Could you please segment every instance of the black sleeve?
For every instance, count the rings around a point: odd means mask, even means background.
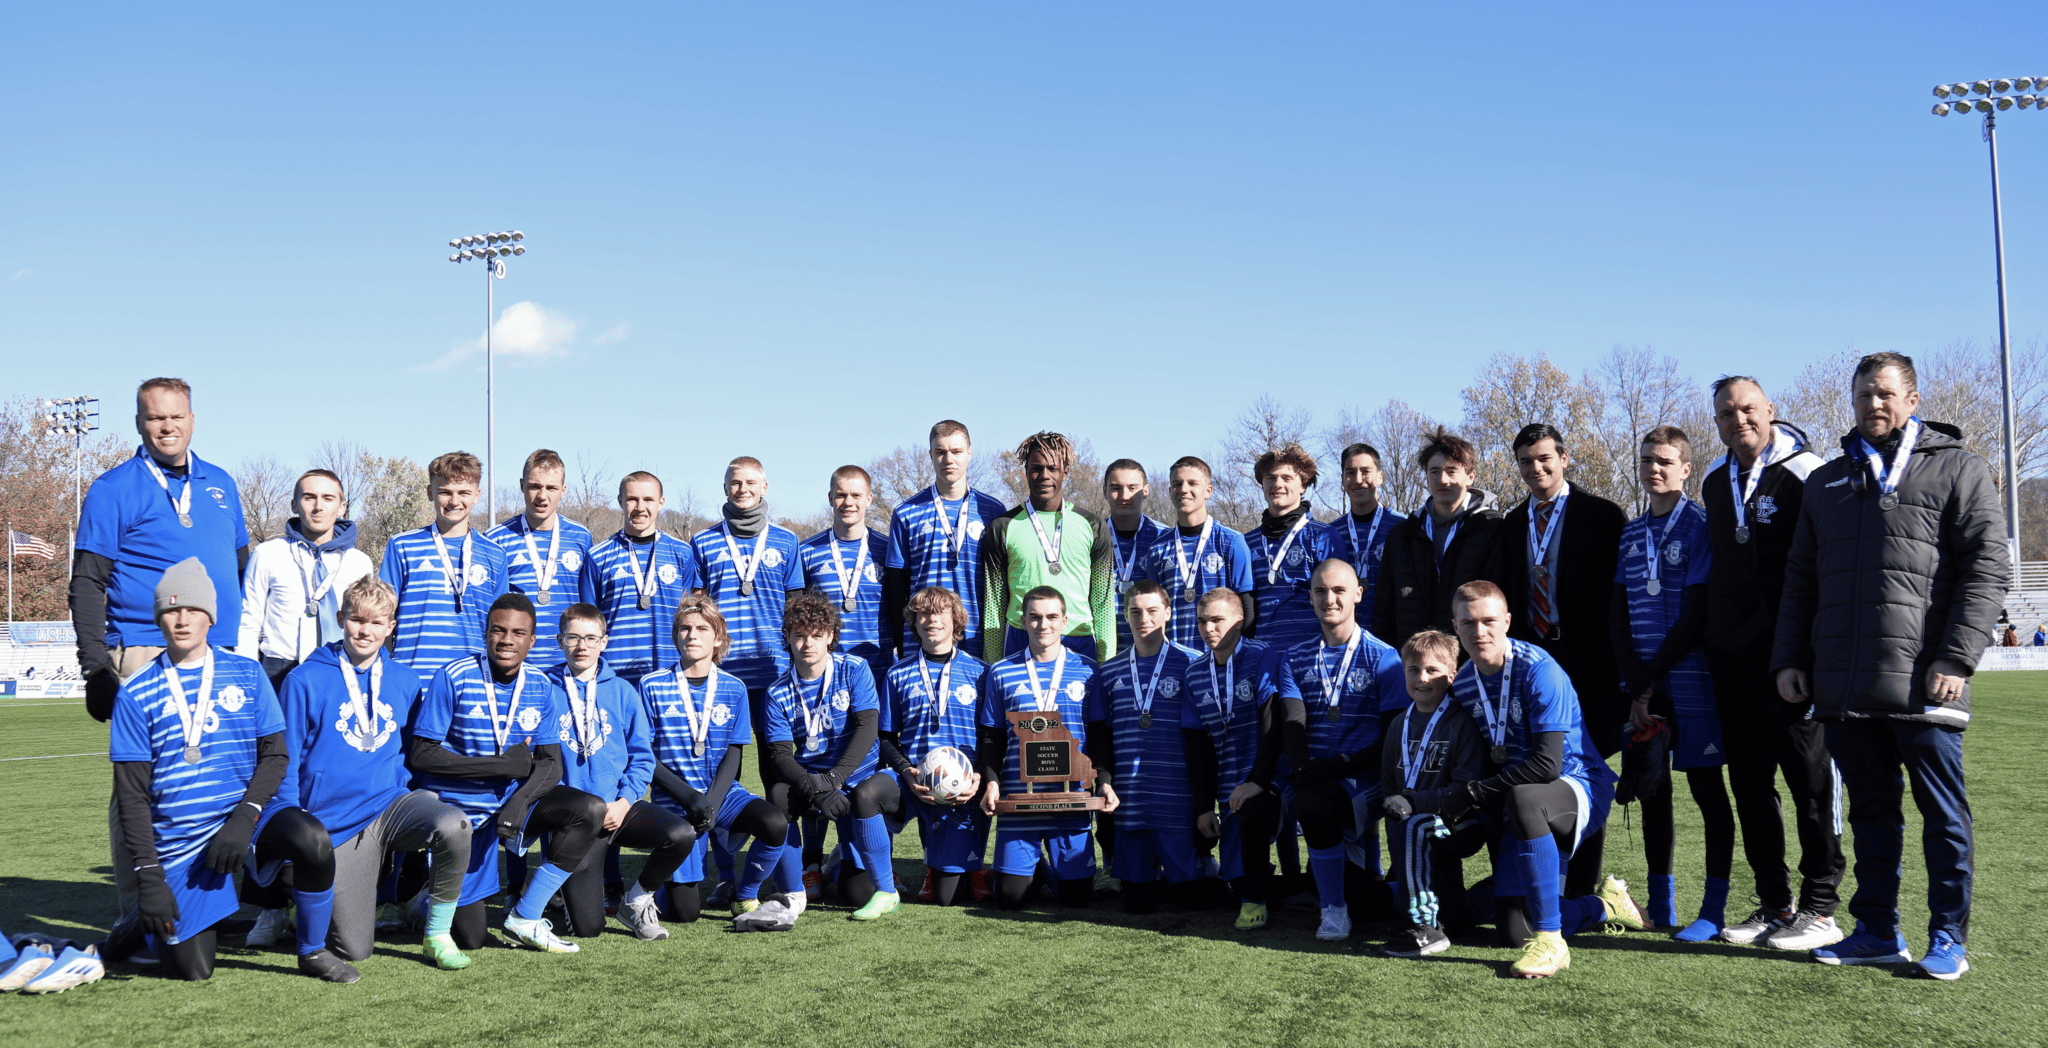
[[[713,819],[722,807],[732,785],[739,774],[743,747],[737,744],[729,745],[716,770],[708,792]]]
[[[1681,595],[1681,610],[1678,618],[1647,666],[1647,681],[1654,681],[1662,678],[1682,656],[1700,644],[1704,630],[1707,594],[1704,583],[1685,587]]]
[[[1011,734],[1002,727],[977,726],[976,760],[981,764],[981,772],[985,783],[1002,783],[1002,771]]]
[[[88,676],[111,666],[106,640],[107,610],[107,593],[114,566],[109,558],[80,549],[74,557],[69,590],[70,613],[75,632],[81,675]]]
[[[1278,699],[1268,701],[1260,710],[1258,744],[1248,780],[1263,788],[1270,789],[1283,748],[1282,713]],[[1305,719],[1305,710],[1297,701],[1296,706],[1302,710]]]
[[[1340,777],[1353,777],[1375,779],[1379,776],[1382,760],[1385,736],[1384,731],[1381,740],[1343,757],[1341,768],[1336,774]]]
[[[237,567],[237,588],[245,576],[250,557],[249,547],[245,545],[236,549]]]
[[[1544,732],[1532,737],[1532,748],[1522,761],[1503,769],[1492,778],[1474,781],[1473,788],[1478,797],[1490,801],[1504,797],[1513,786],[1524,784],[1541,784],[1555,781],[1560,774],[1562,761],[1563,732]]]
[[[560,783],[562,768],[558,745],[549,744],[534,748],[532,772],[515,791],[503,808],[515,811],[523,811],[537,801],[541,795]]]
[[[656,762],[653,774],[653,785],[678,803],[686,807],[702,794],[692,787],[679,775],[662,763]]]
[[[787,740],[767,743],[764,753],[765,766],[773,771],[778,781],[791,784],[802,782],[809,773],[794,759],[793,742]]]
[[[900,733],[896,731],[878,731],[878,745],[881,763],[887,767],[908,779],[915,770],[915,766],[907,759],[901,748]]]
[[[1303,699],[1281,696],[1268,705],[1278,703],[1281,707],[1280,739],[1291,766],[1298,773],[1307,767],[1309,761],[1307,735],[1307,711]]]
[[[1445,739],[1451,745],[1447,773],[1438,787],[1409,794],[1412,809],[1417,812],[1440,813],[1451,791],[1465,792],[1465,784],[1477,780],[1484,770],[1485,749],[1475,726],[1467,719],[1447,719]]]
[[[1093,720],[1086,723],[1084,744],[1086,752],[1094,766],[1097,784],[1114,785],[1115,757],[1114,732],[1109,720]]]
[[[1390,531],[1386,545],[1382,547],[1381,565],[1372,595],[1374,634],[1398,648],[1406,642],[1407,637],[1396,637],[1396,602],[1394,576],[1398,568],[1398,549],[1396,545],[1404,522],[1397,522]],[[1390,561],[1388,553],[1395,553],[1396,557]]]
[[[1396,734],[1390,731],[1385,731],[1382,736],[1381,745],[1382,757],[1380,767],[1380,792],[1383,799],[1405,791],[1405,783],[1401,776],[1401,765],[1402,755],[1398,752],[1401,745],[1400,740]],[[1444,701],[1450,701],[1447,696]]]
[[[417,775],[435,775],[451,778],[474,779],[508,778],[518,766],[499,756],[473,757],[461,756],[445,748],[440,740],[414,737],[407,751],[406,766]]]
[[[1182,732],[1184,741],[1185,762],[1188,773],[1195,814],[1199,814],[1213,810],[1218,788],[1219,766],[1212,737],[1204,730],[1183,728]]]
[[[1611,586],[1611,599],[1608,620],[1611,645],[1621,672],[1626,701],[1632,702],[1643,694],[1656,678],[1648,671],[1635,649],[1628,606],[1627,590],[1624,585],[1617,583]]]
[[[828,773],[836,785],[843,787],[864,760],[869,750],[875,748],[878,740],[879,710],[860,710],[852,713],[850,719],[852,732],[841,758]]]
[[[284,779],[289,763],[284,733],[279,732],[257,738],[257,762],[241,803],[253,806],[258,813],[269,803]]]
[[[120,829],[137,870],[161,864],[154,840],[150,797],[153,786],[153,763],[146,761],[114,762],[114,798]]]
[[[902,637],[905,625],[904,612],[911,594],[912,578],[909,568],[885,568],[883,574],[883,602],[881,612],[882,648],[885,653],[896,652]]]

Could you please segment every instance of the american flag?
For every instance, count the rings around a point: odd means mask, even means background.
[[[44,540],[28,534],[9,529],[9,551],[11,556],[32,556],[50,560],[55,559],[58,552],[55,546]]]

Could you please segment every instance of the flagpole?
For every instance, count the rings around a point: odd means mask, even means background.
[[[12,627],[14,620],[14,571],[13,566],[15,550],[13,537],[14,533],[10,520],[7,524],[7,572],[8,618],[7,629],[10,646],[12,642]]]

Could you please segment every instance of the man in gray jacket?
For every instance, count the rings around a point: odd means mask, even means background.
[[[1849,793],[1857,885],[1849,910],[1858,919],[1855,935],[1811,953],[1829,964],[1910,964],[1912,955],[1899,926],[1898,896],[1904,836],[1900,766],[1905,766],[1924,825],[1923,844],[1929,880],[1930,940],[1919,967],[1927,976],[1952,981],[1968,970],[1965,952],[1972,889],[1973,831],[1962,767],[1962,735],[1970,716],[1968,678],[1987,645],[2011,576],[1999,500],[1987,465],[1964,448],[1954,427],[1917,419],[1917,379],[1910,357],[1882,352],[1862,358],[1852,379],[1857,428],[1842,439],[1845,455],[1816,469],[1809,478],[1787,569],[1773,660],[1781,697],[1790,703],[1812,700]]]

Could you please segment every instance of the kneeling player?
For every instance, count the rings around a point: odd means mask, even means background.
[[[1008,712],[1055,711],[1069,728],[1102,718],[1094,661],[1062,644],[1067,625],[1065,600],[1058,590],[1043,585],[1026,592],[1019,606],[1027,648],[990,665],[985,676],[977,722],[977,755],[985,782],[980,803],[983,814],[993,816],[998,796],[1025,793]],[[1050,863],[1060,904],[1085,906],[1092,897],[1096,866],[1088,814],[1070,814],[1005,814],[996,824],[997,874],[996,903],[1012,910],[1025,904],[1035,883],[1042,851]],[[1108,781],[1099,781],[1104,815],[1117,810],[1117,794]],[[1099,780],[1114,774],[1099,754],[1092,754]],[[1071,791],[1082,784],[1069,782],[1054,792]]]
[[[976,804],[981,787],[980,776],[971,772],[967,788],[943,803],[934,799],[928,785],[920,780],[918,768],[933,750],[950,745],[972,760],[976,745],[976,719],[985,664],[960,647],[967,635],[966,605],[951,590],[927,586],[912,597],[905,610],[921,649],[897,663],[881,680],[880,749],[882,763],[896,773],[910,797],[908,813],[919,819],[926,873],[918,901],[948,905],[960,900],[961,881],[966,880],[969,899],[984,902],[990,895],[984,864],[989,821]]]
[[[1200,597],[1197,619],[1208,654],[1186,670],[1181,719],[1197,833],[1218,842],[1220,873],[1236,890],[1242,903],[1235,925],[1240,931],[1264,928],[1272,875],[1271,850],[1283,810],[1273,780],[1281,749],[1278,694],[1281,671],[1278,653],[1259,642],[1242,639],[1246,601],[1236,590],[1219,586]]]
[[[232,873],[249,859],[251,842],[265,883],[283,862],[293,863],[300,971],[332,982],[356,982],[358,971],[325,948],[332,904],[333,854],[327,831],[302,808],[271,803],[289,767],[283,717],[267,676],[257,661],[217,650],[206,642],[218,607],[215,588],[198,558],[189,558],[167,569],[155,590],[155,614],[166,644],[163,654],[120,686],[109,738],[118,820],[137,867],[140,929],[155,938],[154,949],[174,977],[195,981],[211,978],[217,945],[216,925],[240,909]]]
[[[879,706],[872,673],[865,659],[831,650],[837,641],[839,621],[835,606],[820,594],[809,590],[789,597],[783,625],[792,667],[768,688],[767,761],[778,779],[770,789],[771,798],[789,819],[813,813],[835,821],[851,818],[852,826],[841,824],[840,837],[853,842],[855,856],[867,876],[841,874],[840,897],[855,905],[854,920],[873,920],[901,909],[891,859],[891,841],[884,816],[901,812],[901,788],[893,775],[879,772],[878,730]],[[801,867],[786,848],[777,873],[779,887],[801,886]],[[822,860],[822,841],[807,838],[803,866]]]
[[[1382,950],[1393,957],[1418,957],[1440,952],[1450,945],[1443,928],[1443,905],[1463,914],[1462,859],[1484,847],[1489,833],[1483,819],[1471,815],[1454,827],[1437,815],[1447,797],[1484,772],[1485,749],[1469,714],[1447,698],[1457,666],[1458,641],[1443,632],[1428,629],[1412,636],[1400,650],[1411,706],[1389,726],[1382,755],[1381,787],[1393,868],[1404,893],[1409,927],[1397,933]]]
[[[571,936],[590,937],[601,933],[605,923],[602,858],[610,845],[650,850],[637,882],[625,891],[620,911],[624,921],[640,940],[666,939],[669,933],[660,924],[655,894],[691,850],[696,833],[684,819],[644,799],[656,765],[644,703],[636,687],[613,673],[601,658],[608,637],[601,611],[591,604],[574,603],[560,616],[558,635],[567,662],[548,671],[549,678],[566,693],[568,710],[557,721],[565,750],[564,783],[605,802],[600,838],[562,887]]]

